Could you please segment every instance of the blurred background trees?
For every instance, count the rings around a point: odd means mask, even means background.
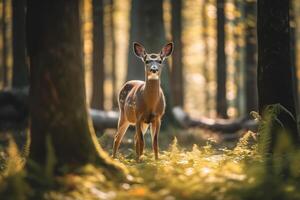
[[[144,80],[144,71],[142,63],[132,54],[132,42],[137,41],[143,44],[149,51],[158,52],[163,44],[169,41],[174,41],[175,47],[173,56],[165,66],[162,83],[168,100],[168,112],[171,116],[171,109],[175,106],[180,106],[193,117],[211,117],[230,118],[249,117],[249,112],[258,109],[256,79],[257,58],[256,19],[256,0],[243,1],[239,0],[173,0],[138,1],[104,0],[99,1],[89,0],[82,0],[80,14],[82,21],[81,25],[87,99],[90,106],[101,110],[117,110],[117,102],[116,97],[122,85],[126,80],[137,79]],[[0,5],[0,27],[0,89],[7,89],[28,86],[28,59],[26,51],[24,14],[26,10],[25,5],[25,0],[1,0]],[[294,44],[294,51],[295,75],[299,77],[299,29],[299,1],[291,1],[291,13],[293,13],[290,23],[292,28],[291,37],[291,44]]]

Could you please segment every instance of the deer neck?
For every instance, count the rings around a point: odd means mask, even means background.
[[[156,105],[157,101],[158,102],[160,94],[160,79],[152,79],[150,80],[146,77],[144,93],[144,98],[147,104],[150,105]]]

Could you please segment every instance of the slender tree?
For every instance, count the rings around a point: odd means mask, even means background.
[[[207,9],[207,0],[203,0],[202,2],[201,19],[202,17],[201,23],[202,21],[202,39],[204,43],[204,54],[205,58],[207,58],[209,54],[208,35],[208,28]],[[208,67],[205,60],[203,63],[203,73],[205,77],[206,81],[205,94],[205,102],[208,103],[210,98],[210,95],[208,86],[209,80],[209,76]],[[205,109],[206,114],[208,114],[210,109],[209,105],[207,104],[205,107],[206,111]]]
[[[244,9],[245,2],[241,0],[234,0],[235,7],[235,11],[239,14],[234,18],[233,22],[234,28],[234,35],[233,39],[235,40],[235,58],[234,62],[235,68],[235,79],[237,86],[237,93],[235,101],[235,106],[238,112],[237,111],[237,116],[244,116],[245,114],[245,88],[244,83],[245,83],[244,79],[245,75],[244,73],[245,69],[245,48],[244,43],[245,39],[244,32],[240,31],[243,23],[245,23],[245,14]]]
[[[47,165],[48,154],[54,154],[56,162],[55,167],[57,172],[61,167],[76,168],[89,163],[97,163],[101,165],[106,172],[114,172],[116,176],[119,171],[119,167],[105,154],[98,143],[88,115],[85,94],[85,86],[82,53],[79,8],[79,0],[68,1],[48,0],[29,0],[27,10],[27,28],[28,46],[30,62],[30,89],[31,139],[30,160],[42,166]]]
[[[246,21],[245,34],[246,45],[245,54],[245,60],[246,64],[245,71],[245,77],[246,99],[245,97],[246,103],[246,113],[248,114],[252,111],[256,111],[258,106],[257,99],[257,83],[256,85],[257,79],[257,74],[256,70],[257,62],[257,51],[256,28],[256,0],[250,0],[245,2],[245,23]]]
[[[262,115],[267,106],[273,104],[280,104],[288,110],[295,118],[297,117],[295,97],[296,93],[294,85],[295,83],[295,75],[291,61],[290,29],[289,22],[289,1],[275,0],[271,1],[263,0],[258,0],[258,73],[258,89],[259,111]],[[296,120],[287,115],[278,115],[278,118],[291,135],[295,142],[298,140],[298,136]]]
[[[216,98],[217,96],[216,102],[217,106],[216,111],[217,109],[217,115],[223,118],[227,118],[227,110],[226,89],[226,65],[225,44],[225,11],[224,13],[225,5],[225,0],[217,0],[217,93]]]
[[[184,86],[183,73],[182,52],[182,44],[181,35],[182,27],[181,20],[182,0],[173,0],[171,1],[172,9],[172,22],[171,29],[173,41],[176,46],[173,53],[172,58],[171,80],[171,85],[173,104],[175,106],[179,106],[183,107],[184,103]]]
[[[114,19],[115,21],[114,14],[114,0],[110,0],[110,27],[111,33],[110,35],[111,39],[112,57],[111,56],[112,62],[112,93],[113,109],[118,108],[117,95],[118,95],[117,86],[117,81],[116,62],[116,43],[115,32]]]
[[[295,75],[295,80],[293,85],[294,87],[294,91],[298,91],[297,74],[296,60],[297,58],[296,53],[297,55],[297,47],[296,28],[296,6],[293,0],[289,0],[290,2],[290,37],[291,55],[291,59],[292,73],[296,74]],[[299,93],[296,93],[295,97],[296,105],[296,113],[300,112],[299,111]]]
[[[7,87],[8,85],[8,46],[7,29],[7,8],[7,0],[3,0],[2,3],[2,75],[3,87]]]
[[[93,15],[93,49],[92,68],[93,72],[92,75],[93,81],[92,88],[92,94],[91,107],[97,109],[101,109],[101,111],[104,107],[104,76],[105,78],[104,72],[105,74],[104,65],[104,36],[103,13],[103,1],[101,0],[93,0],[92,3],[93,9],[92,7]]]
[[[15,87],[23,87],[28,85],[28,70],[26,60],[26,51],[25,30],[25,10],[26,0],[13,0],[12,2],[13,26],[13,69],[12,86]]]

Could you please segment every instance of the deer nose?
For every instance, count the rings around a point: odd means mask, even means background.
[[[156,73],[158,71],[158,67],[156,65],[152,65],[150,68],[150,72]]]

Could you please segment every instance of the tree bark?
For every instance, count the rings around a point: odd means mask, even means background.
[[[56,162],[55,169],[57,171],[63,167],[70,169],[76,168],[89,163],[98,163],[108,172],[116,173],[117,177],[120,168],[105,154],[98,143],[93,129],[90,125],[91,121],[88,115],[85,94],[85,87],[82,54],[79,9],[79,0],[67,1],[47,0],[43,1],[37,0],[29,0],[27,10],[27,28],[28,46],[30,62],[30,105],[31,121],[30,125],[31,131],[31,140],[30,159],[40,165],[43,166],[47,165],[47,156],[50,153],[54,154]],[[51,145],[54,152],[50,152],[49,145]]]
[[[226,65],[225,44],[225,15],[224,11],[225,7],[225,1],[223,0],[217,0],[217,97],[216,101],[217,107],[216,109],[218,117],[227,118],[227,109],[226,90]]]
[[[273,0],[274,1],[259,0],[258,3],[258,76],[258,90],[259,110],[260,114],[264,114],[264,111],[268,105],[275,104],[280,104],[290,112],[295,118],[297,117],[295,96],[296,92],[294,87],[295,75],[291,63],[291,61],[289,15],[289,1]],[[284,126],[287,131],[291,134],[293,141],[298,141],[298,134],[296,120],[293,120],[290,116],[284,115],[280,115],[278,118]]]
[[[257,89],[257,73],[256,69],[257,63],[257,56],[256,23],[256,0],[251,0],[253,1],[247,1],[245,4],[245,16],[246,26],[245,31],[246,47],[245,52],[246,50],[245,59],[246,64],[245,71],[245,80],[246,96],[245,101],[246,99],[246,114],[248,114],[252,111],[256,111],[258,110]]]
[[[105,75],[104,64],[104,39],[103,10],[103,1],[101,0],[93,0],[93,9],[92,7],[93,13],[93,50],[92,67],[93,71],[92,76],[93,78],[91,107],[97,109],[101,109],[101,111],[104,107],[104,79]]]
[[[25,30],[25,7],[26,1],[24,0],[14,0],[12,1],[13,25],[13,69],[12,86],[15,88],[19,88],[26,87],[28,84],[28,70],[26,60],[26,51]]]
[[[184,86],[183,73],[182,52],[182,47],[181,30],[182,32],[181,18],[182,0],[173,0],[171,1],[172,7],[172,22],[171,20],[172,26],[171,25],[172,38],[174,43],[176,47],[173,52],[172,59],[171,80],[171,88],[172,92],[173,106],[179,106],[183,107],[184,105]]]

